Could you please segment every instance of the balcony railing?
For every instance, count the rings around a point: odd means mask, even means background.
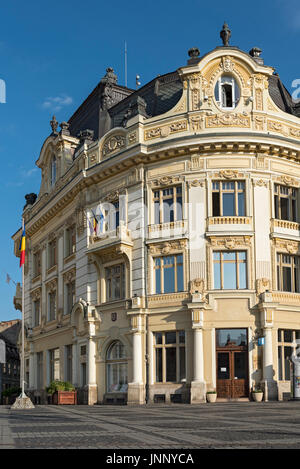
[[[181,236],[187,233],[187,220],[177,220],[179,221],[149,225],[148,228],[148,238],[151,239],[163,238],[168,237]]]

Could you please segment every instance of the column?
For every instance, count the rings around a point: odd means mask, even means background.
[[[194,342],[193,353],[193,380],[191,384],[190,402],[192,403],[206,402],[206,388],[204,379],[203,338],[203,310],[192,310],[192,327],[194,332],[193,337]]]
[[[79,385],[78,378],[78,367],[77,348],[77,339],[72,345],[72,382],[74,386],[78,386]]]
[[[203,382],[204,380],[203,354],[203,333],[202,328],[195,328],[194,331],[194,377],[193,381],[196,382]]]
[[[92,405],[97,403],[97,394],[96,373],[96,344],[94,339],[95,333],[95,323],[89,323],[89,327],[88,350],[88,405]]]
[[[136,315],[131,318],[132,330],[132,382],[128,386],[128,395],[127,400],[128,404],[145,404],[145,386],[143,383],[143,366],[145,362],[144,357],[144,353],[142,341],[142,315]]]

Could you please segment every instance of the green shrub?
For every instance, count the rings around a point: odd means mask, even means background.
[[[8,397],[15,394],[18,395],[21,393],[21,388],[19,387],[12,387],[10,388],[9,388],[3,391],[2,394],[3,397]]]
[[[57,380],[55,380],[50,383],[49,387],[46,387],[46,390],[48,394],[52,394],[57,391],[74,391],[75,389],[75,388],[70,382],[66,382]]]

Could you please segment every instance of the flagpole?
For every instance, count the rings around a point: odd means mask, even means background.
[[[22,268],[22,349],[21,376],[21,386],[22,392],[21,397],[23,398],[27,396],[25,396],[24,387],[24,379],[25,359],[24,354],[25,350],[24,341],[25,336],[24,332],[24,328],[25,298],[25,276],[24,269],[25,263],[23,263]],[[22,232],[24,232],[24,218],[22,218]]]
[[[25,266],[26,238],[25,235],[25,224],[24,217],[22,217],[22,227],[21,250],[21,259],[20,259],[22,270],[22,322],[21,326],[22,330],[22,337],[21,360],[21,367],[20,380],[21,394],[16,400],[10,409],[24,409],[35,408],[29,397],[26,396],[24,388],[25,380],[24,381],[25,373],[25,323],[25,270],[24,272]],[[24,245],[22,245],[23,239],[24,241]]]

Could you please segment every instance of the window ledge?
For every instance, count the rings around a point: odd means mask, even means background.
[[[73,253],[69,255],[64,258],[64,263],[66,263],[70,262],[70,261],[75,259],[76,255],[76,252]]]
[[[180,305],[185,303],[189,301],[190,295],[188,292],[173,292],[175,293],[157,294],[148,296],[148,306],[151,307],[159,307],[163,304],[167,306],[176,305]]]

